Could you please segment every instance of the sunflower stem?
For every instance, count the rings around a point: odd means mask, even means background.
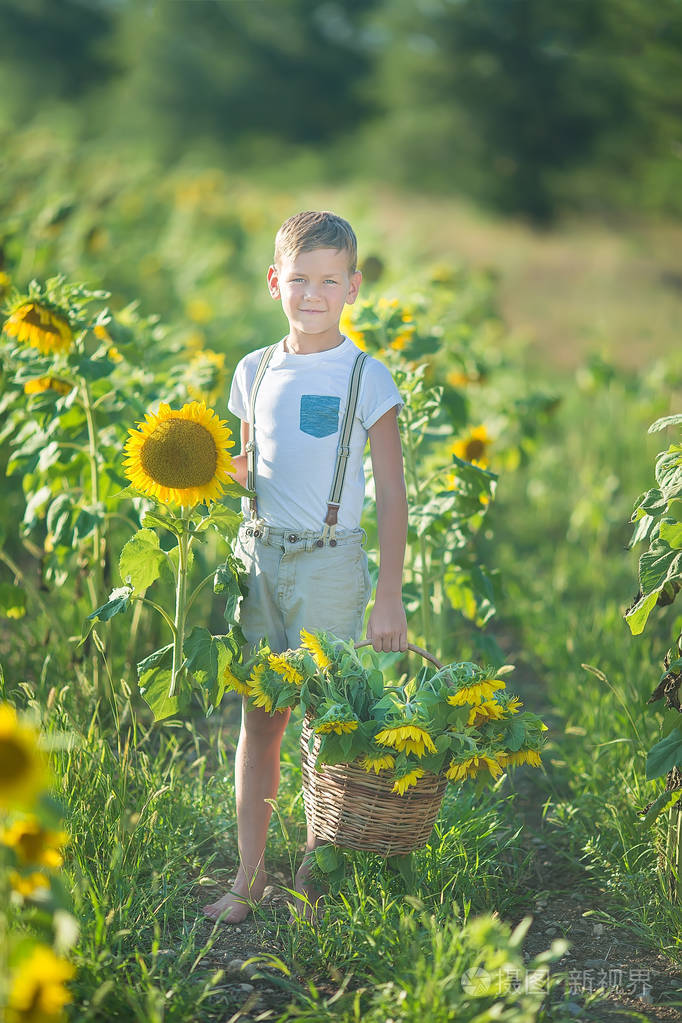
[[[169,693],[169,699],[175,695],[179,675],[183,667],[183,651],[186,610],[186,592],[189,539],[189,511],[182,505],[181,510],[181,518],[183,525],[178,541],[178,570],[176,596],[175,627],[171,681]]]

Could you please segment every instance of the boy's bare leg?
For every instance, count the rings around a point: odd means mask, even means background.
[[[307,834],[306,850],[301,864],[295,876],[294,885],[295,890],[303,896],[303,901],[296,900],[296,908],[298,913],[308,919],[314,918],[319,908],[318,903],[324,894],[316,885],[311,882],[311,872],[314,861],[314,849],[323,842],[315,836],[312,830],[308,825]]]
[[[276,798],[280,774],[280,745],[290,712],[278,712],[271,717],[262,708],[248,709],[244,699],[240,732],[235,759],[235,782],[240,864],[232,890],[212,904],[203,907],[204,914],[214,919],[222,916],[223,922],[236,924],[244,920],[249,911],[249,902],[258,902],[262,896],[266,881],[264,858],[267,830],[273,808],[264,800]]]

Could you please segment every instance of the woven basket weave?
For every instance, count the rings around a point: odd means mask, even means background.
[[[312,734],[311,719],[307,714],[303,722],[300,742],[302,766],[303,793],[307,823],[317,838],[345,848],[378,852],[384,856],[406,854],[427,844],[439,811],[447,784],[446,776],[427,773],[402,795],[392,792],[394,779],[367,772],[356,764],[323,765],[319,771],[314,768],[321,737],[316,736],[311,753],[308,743]],[[443,667],[430,654],[410,644],[409,648],[426,657],[438,666]]]

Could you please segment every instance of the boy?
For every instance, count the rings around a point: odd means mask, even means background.
[[[274,653],[300,646],[300,629],[322,629],[344,638],[359,639],[371,588],[360,520],[364,494],[363,452],[369,435],[376,498],[381,568],[366,634],[377,652],[407,649],[406,617],[402,603],[402,574],[407,528],[407,507],[397,415],[403,403],[387,368],[378,361],[365,356],[338,328],[344,305],[355,302],[363,275],[357,269],[357,243],[351,225],[331,212],[303,212],[284,222],[276,237],[274,262],[266,274],[271,297],[281,302],[290,330],[278,345],[249,353],[236,367],[228,408],[241,419],[242,454],[236,457],[236,480],[256,491],[256,500],[242,502],[246,517],[240,529],[236,552],[246,565],[249,591],[240,608],[240,624],[248,643],[256,644],[264,635]],[[280,746],[290,711],[270,715],[260,708],[250,709],[245,698],[235,768],[240,865],[233,890],[203,910],[209,916],[230,923],[240,923],[263,894],[265,883],[264,852],[271,807],[265,800],[275,798],[279,782]],[[309,832],[306,855],[293,883],[308,900],[317,895],[307,883],[315,837]]]

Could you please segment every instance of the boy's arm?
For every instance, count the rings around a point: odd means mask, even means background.
[[[375,651],[403,651],[407,649],[407,622],[402,600],[402,575],[407,533],[407,504],[401,443],[395,406],[378,419],[368,431],[375,488],[380,554],[380,565],[374,605],[367,625],[367,638],[373,641]]]
[[[241,454],[231,456],[235,466],[235,472],[230,474],[235,481],[246,487],[247,477],[247,457],[245,453],[245,448],[248,441],[249,425],[247,421],[241,421]]]

